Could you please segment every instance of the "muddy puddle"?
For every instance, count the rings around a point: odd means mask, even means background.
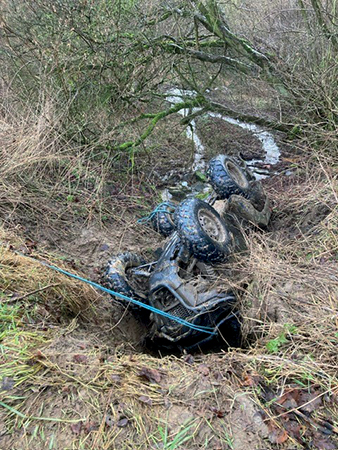
[[[244,122],[218,113],[208,112],[206,117],[220,119],[228,123],[248,131],[260,142],[262,157],[247,160],[246,162],[252,171],[257,181],[276,173],[271,166],[275,166],[279,163],[281,152],[278,146],[272,133],[255,124]],[[194,155],[194,160],[192,166],[192,172],[200,171],[204,172],[206,168],[206,150],[199,135],[197,122],[193,118],[186,129],[186,136],[193,141],[195,150]],[[195,98],[195,92],[188,90],[173,88],[167,91],[167,101],[174,105],[179,103],[188,97]],[[203,108],[193,108],[189,109],[183,109],[178,113],[184,117],[186,117],[201,110]],[[265,165],[271,167],[270,169],[264,168]]]

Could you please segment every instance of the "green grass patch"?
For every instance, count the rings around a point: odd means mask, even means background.
[[[288,337],[286,336],[289,336],[298,332],[297,327],[291,324],[286,323],[285,325],[284,323],[284,329],[282,333],[281,333],[275,338],[267,342],[266,347],[269,353],[278,353],[278,352],[284,343],[285,345],[288,341]]]
[[[42,334],[25,330],[22,325],[22,311],[19,306],[15,305],[0,304],[0,383],[4,383],[4,380],[11,380],[11,384],[15,386],[19,385],[29,378],[41,368],[40,364],[32,359],[34,350],[40,347],[47,342],[47,338],[46,333]]]

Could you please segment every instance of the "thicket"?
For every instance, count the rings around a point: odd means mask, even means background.
[[[134,149],[146,139],[158,121],[173,113],[164,101],[167,88],[174,85],[191,89],[195,93],[193,100],[205,110],[222,110],[228,114],[298,134],[325,130],[325,137],[336,138],[338,113],[336,81],[338,76],[337,0],[295,0],[267,2],[211,0],[192,2],[186,0],[160,3],[143,0],[58,0],[14,0],[5,2],[1,11],[0,55],[2,90],[13,94],[17,102],[37,111],[51,104],[58,114],[62,135],[80,144],[102,145],[110,151]],[[279,117],[265,117],[245,114],[246,111],[228,108],[211,101],[207,94],[210,88],[226,83],[234,75],[242,84],[253,85],[261,82],[260,89],[272,89],[280,107]],[[141,122],[139,135],[127,145],[121,134],[121,125]],[[181,108],[192,105],[183,101]]]

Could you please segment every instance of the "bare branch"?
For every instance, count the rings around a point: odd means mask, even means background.
[[[186,54],[201,61],[211,63],[218,63],[225,64],[230,67],[234,67],[244,73],[248,73],[255,68],[233,58],[228,57],[221,55],[215,55],[196,50],[193,50],[185,47],[181,47],[180,45],[173,43],[169,43],[165,45],[168,49],[172,49],[178,53]]]
[[[211,101],[207,101],[206,108],[210,111],[218,112],[224,115],[226,115],[238,120],[246,122],[252,123],[277,130],[285,132],[291,131],[295,124],[288,124],[279,122],[248,114],[243,113],[232,109],[226,106],[216,102]]]
[[[237,36],[231,32],[221,12],[219,7],[214,0],[208,0],[208,7],[201,2],[197,5],[199,12],[195,12],[195,18],[209,31],[223,40],[230,47],[235,50],[240,54],[249,58],[253,62],[262,68],[270,66],[268,57],[257,50],[246,40]]]
[[[311,0],[311,3],[315,13],[317,20],[319,26],[320,26],[324,33],[326,37],[333,45],[337,50],[338,47],[337,32],[335,33],[330,30],[324,18],[322,9],[322,5],[320,0]]]

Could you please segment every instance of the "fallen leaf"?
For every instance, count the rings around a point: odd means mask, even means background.
[[[74,434],[79,435],[81,431],[83,423],[80,420],[80,422],[72,424],[71,425],[71,429]]]
[[[25,244],[29,247],[31,247],[36,248],[37,246],[37,242],[35,241],[30,240],[26,240]]]
[[[300,431],[301,431],[301,424],[294,420],[285,420],[284,423],[285,429],[286,429],[288,434],[296,440],[300,441],[301,439],[301,435]]]
[[[90,433],[90,432],[95,430],[98,429],[98,425],[97,423],[92,421],[88,421],[84,426],[84,429],[86,433]]]
[[[193,364],[194,362],[194,357],[190,354],[186,354],[188,355],[185,355],[183,360],[188,364]]]
[[[25,244],[27,248],[33,250],[31,249],[36,249],[37,247],[37,242],[35,241],[30,240],[26,240]]]
[[[283,403],[283,408],[284,406],[285,410],[291,410],[295,408],[297,408],[298,404],[296,400],[292,398],[287,398]],[[278,403],[280,403],[278,399],[277,402]]]
[[[291,399],[292,399],[297,403],[298,403],[300,398],[301,392],[301,390],[297,388],[292,388],[290,389],[285,391],[283,395],[277,400],[279,404],[285,404],[285,402]]]
[[[276,444],[281,444],[285,442],[288,438],[288,432],[287,434],[286,430],[282,430],[278,428],[274,428],[269,434],[269,439],[271,443]]]
[[[129,422],[130,421],[126,418],[123,418],[119,420],[116,425],[117,425],[117,426],[122,428],[127,426]]]
[[[222,418],[223,418],[225,414],[224,411],[222,411],[215,407],[211,407],[210,410],[217,416],[215,417]]]
[[[300,410],[307,413],[310,413],[322,406],[322,396],[321,396],[319,391],[310,392],[306,391],[302,391],[301,393],[300,400]]]
[[[160,383],[161,379],[161,375],[160,373],[157,369],[153,369],[145,367],[143,367],[138,374],[138,376],[143,377],[149,381],[153,383]]]
[[[146,405],[152,406],[152,399],[149,397],[145,395],[142,395],[137,399],[143,403],[148,404]]]
[[[77,354],[73,356],[73,360],[77,363],[81,364],[83,363],[87,363],[88,359],[86,355],[81,354]]]
[[[287,390],[283,395],[276,400],[277,407],[279,405],[283,405],[284,410],[290,410],[298,407],[300,398],[301,390],[297,388],[294,388]]]
[[[42,350],[38,350],[34,353],[33,357],[37,359],[44,359],[45,357],[41,351]]]
[[[321,450],[337,450],[337,448],[336,444],[335,444],[327,438],[323,436],[320,436],[319,432],[315,437],[314,435],[313,442],[314,448],[317,448]]]
[[[243,386],[253,387],[258,385],[260,381],[260,379],[259,375],[251,374],[246,374],[242,383]]]
[[[299,157],[290,158],[288,157],[283,157],[282,160],[283,162],[298,163],[300,159]]]

